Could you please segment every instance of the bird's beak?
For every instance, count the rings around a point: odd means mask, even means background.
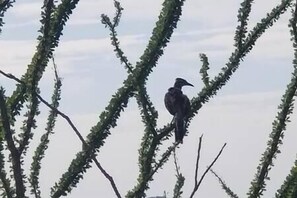
[[[184,85],[195,87],[193,85],[187,82],[188,83]]]

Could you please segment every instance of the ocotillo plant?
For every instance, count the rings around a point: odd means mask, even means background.
[[[116,15],[112,18],[104,14],[101,15],[101,21],[110,32],[110,39],[116,55],[127,71],[127,77],[123,82],[121,87],[112,95],[106,108],[98,116],[97,124],[92,127],[85,139],[81,134],[69,116],[59,110],[59,101],[61,97],[62,82],[55,68],[55,85],[51,103],[47,102],[40,94],[40,82],[43,78],[45,69],[59,44],[60,38],[69,18],[79,2],[78,0],[64,0],[60,1],[46,0],[42,8],[38,41],[31,63],[27,67],[27,71],[19,78],[1,69],[2,78],[8,78],[16,82],[16,89],[9,95],[5,92],[6,88],[1,85],[0,94],[0,181],[0,187],[3,197],[15,197],[19,198],[28,197],[30,192],[33,197],[41,197],[42,187],[39,182],[40,168],[47,168],[40,164],[46,153],[50,137],[53,133],[56,119],[60,117],[66,120],[82,143],[82,148],[75,156],[67,169],[51,189],[50,197],[55,198],[68,195],[79,183],[83,178],[84,173],[90,168],[93,162],[110,183],[117,197],[122,197],[113,178],[101,165],[96,156],[105,144],[106,139],[112,135],[111,129],[117,127],[118,120],[127,106],[130,98],[135,98],[139,108],[142,121],[145,127],[140,145],[138,158],[139,170],[137,181],[132,189],[127,192],[126,197],[137,198],[144,197],[155,175],[163,166],[178,147],[178,143],[169,146],[164,153],[160,153],[160,146],[171,136],[175,125],[171,122],[161,128],[157,128],[158,113],[147,91],[148,76],[152,73],[171,38],[181,16],[184,0],[164,0],[158,19],[149,39],[146,47],[136,64],[132,64],[121,48],[120,43],[116,29],[119,25],[123,9],[118,1],[114,1]],[[253,0],[245,0],[241,3],[238,13],[238,25],[235,30],[234,41],[234,50],[230,55],[229,60],[222,67],[220,72],[212,78],[208,74],[209,64],[207,54],[200,54],[202,65],[200,71],[203,87],[191,100],[191,110],[187,116],[186,129],[190,124],[199,111],[228,81],[237,70],[243,60],[251,51],[260,37],[291,7],[293,8],[293,16],[290,25],[294,50],[297,44],[296,17],[296,2],[293,7],[293,0],[283,0],[274,8],[249,31],[248,27],[249,17],[252,7]],[[272,162],[279,150],[285,127],[293,110],[293,99],[296,94],[296,60],[294,60],[294,71],[292,79],[279,107],[280,111],[273,125],[271,137],[248,193],[248,197],[260,197],[266,186],[265,181],[272,166]],[[24,157],[34,135],[34,130],[37,126],[36,117],[38,116],[40,103],[44,104],[50,109],[46,129],[34,154],[29,175],[25,175],[24,166]],[[294,166],[289,176],[277,193],[277,197],[296,197],[296,167]],[[205,176],[221,154],[226,144],[222,148],[198,181],[198,172],[202,139],[201,135],[197,153],[194,189],[190,195],[185,195],[193,198]],[[177,181],[173,192],[174,198],[183,196],[182,188],[186,179],[179,170],[179,166],[175,156],[175,162]],[[0,0],[0,34],[4,24],[6,11],[16,2],[12,0]],[[231,197],[237,197],[220,177],[216,174],[224,188]],[[16,129],[16,123],[21,120],[23,124],[21,129]],[[6,148],[9,152],[8,161],[4,153]],[[6,170],[6,163],[8,163],[11,171]],[[22,112],[26,112],[24,116],[20,116]]]

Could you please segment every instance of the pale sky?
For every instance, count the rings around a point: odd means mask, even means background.
[[[183,197],[188,197],[193,188],[196,153],[199,136],[203,133],[204,138],[200,168],[200,174],[212,160],[226,141],[227,147],[214,167],[217,172],[240,197],[245,197],[250,185],[272,128],[271,124],[276,114],[278,104],[293,70],[292,62],[293,52],[289,31],[287,27],[290,11],[281,16],[280,20],[259,39],[255,48],[247,56],[231,79],[210,102],[204,105],[190,125],[189,133],[177,153],[182,172],[186,178]],[[59,73],[63,80],[60,110],[69,115],[84,136],[88,134],[92,126],[96,123],[101,112],[126,77],[126,72],[115,55],[109,39],[109,32],[100,22],[100,14],[114,15],[113,1],[84,0],[79,3],[65,28],[59,47],[54,51]],[[194,88],[185,88],[184,91],[190,98],[197,95],[203,85],[199,72],[201,65],[198,54],[205,53],[209,56],[210,68],[209,73],[211,77],[215,76],[228,59],[233,49],[235,27],[237,26],[237,11],[241,1],[233,0],[220,1],[212,0],[205,1],[189,0],[185,2],[181,19],[170,42],[153,73],[148,77],[148,91],[159,113],[158,127],[161,127],[171,121],[172,117],[166,110],[163,103],[163,97],[167,90],[172,85],[176,77],[183,77],[195,86]],[[135,99],[131,100],[118,122],[118,127],[112,130],[97,158],[113,177],[123,197],[134,186],[138,175],[138,150],[143,132],[143,127]],[[0,69],[20,77],[26,69],[34,53],[39,26],[41,1],[34,0],[16,2],[5,15],[5,24],[0,39]],[[121,22],[118,28],[118,33],[122,49],[134,65],[145,48],[161,8],[162,1],[140,0],[121,0],[124,9]],[[49,196],[50,188],[60,177],[81,147],[81,143],[64,120],[59,118],[43,163],[40,177],[43,198]],[[297,114],[294,113],[285,133],[284,144],[272,170],[264,197],[272,197],[287,175],[296,158]],[[111,198],[116,197],[109,183],[95,166],[87,171],[83,179],[68,197],[73,198],[93,198],[98,197]],[[171,198],[176,179],[172,157],[169,162],[156,175],[147,192],[148,196],[162,195],[165,190]],[[195,197],[207,198],[227,197],[212,174],[208,174]],[[272,8],[281,0],[261,0],[254,3],[250,19],[249,28],[253,27]],[[39,139],[44,130],[48,109],[41,104],[42,113],[38,118],[39,123],[27,159],[26,168],[31,164],[31,155],[38,143]],[[50,100],[53,84],[53,67],[50,63],[41,82],[41,95]],[[10,95],[14,88],[14,82],[1,76],[0,81]],[[173,142],[172,137],[162,148],[163,150]]]

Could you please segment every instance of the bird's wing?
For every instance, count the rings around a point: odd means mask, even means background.
[[[165,95],[164,101],[166,109],[171,113],[169,114],[175,115],[176,111],[175,105],[173,104],[175,104],[175,100],[176,100],[173,93],[172,92],[171,90],[170,92],[170,88],[169,90]]]
[[[185,98],[183,94],[179,94],[177,98],[176,104],[175,105],[176,109],[175,120],[175,132],[176,142],[183,142],[183,138],[185,134],[185,121],[186,111],[185,107],[188,107],[185,105],[186,101]]]
[[[183,102],[184,106],[183,109],[184,107],[184,114],[186,117],[189,113],[191,109],[190,101],[188,97],[185,95],[183,95],[184,104]]]

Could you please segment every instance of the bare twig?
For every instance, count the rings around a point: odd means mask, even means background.
[[[198,185],[198,179],[197,181],[198,176],[199,162],[200,158],[200,154],[202,142],[203,134],[199,137],[199,141],[197,155],[195,169],[195,186]]]
[[[180,168],[177,161],[176,151],[174,148],[173,152],[174,162],[177,175],[177,176],[180,175],[180,171],[179,173]]]
[[[6,77],[14,80],[19,83],[24,85],[24,82],[19,79],[13,75],[9,73],[6,73],[1,70],[0,69],[0,73]]]
[[[66,120],[75,133],[83,144],[83,145],[86,149],[88,146],[88,145],[74,124],[68,116],[50,104],[37,93],[34,93],[39,100],[43,103],[49,108],[54,111],[59,115]],[[109,175],[101,165],[98,160],[94,157],[92,159],[95,163],[96,165],[102,173],[109,181],[110,182],[113,189],[118,198],[121,198],[121,196],[112,177],[112,176]],[[27,85],[22,81],[13,75],[9,73],[6,73],[1,70],[0,69],[0,73],[6,77],[12,79],[25,86]]]
[[[147,179],[148,182],[158,170],[158,169],[162,167],[163,164],[167,161],[171,154],[179,144],[180,143],[174,143],[172,147],[171,145],[162,156],[163,157],[159,160],[158,164],[157,162],[154,168],[151,172]]]
[[[197,174],[195,174],[196,178],[195,179],[195,185],[193,190],[190,196],[190,198],[194,198],[193,197],[199,188],[205,176],[211,168],[215,163],[221,154],[224,149],[226,145],[226,142],[222,147],[221,149],[215,158],[212,162],[207,168],[202,175],[199,181],[196,183],[197,178]],[[196,165],[196,170],[198,170],[197,166],[199,165],[197,163]],[[196,157],[198,158],[198,156]],[[200,160],[196,160],[198,161]]]

